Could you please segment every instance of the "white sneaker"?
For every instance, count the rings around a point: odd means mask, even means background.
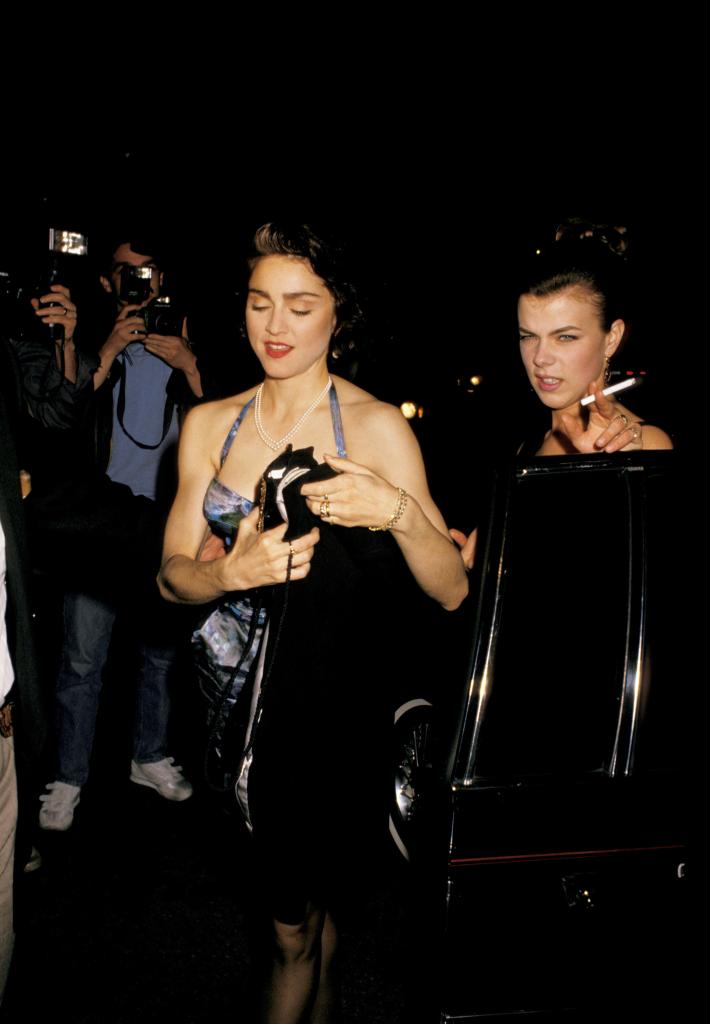
[[[56,781],[47,785],[47,792],[39,797],[42,804],[39,815],[39,824],[42,829],[49,830],[64,831],[70,828],[73,821],[74,811],[80,799],[81,787]]]
[[[135,783],[153,788],[164,798],[173,801],[182,801],[187,799],[192,795],[193,789],[190,783],[182,774],[181,766],[174,765],[173,757],[150,763],[138,763],[132,760],[130,779]]]

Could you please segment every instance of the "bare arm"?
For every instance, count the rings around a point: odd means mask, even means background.
[[[134,315],[141,306],[129,304],[123,307],[119,313],[111,333],[99,350],[99,365],[94,375],[94,390],[98,390],[108,377],[114,362],[118,355],[132,342],[145,339],[145,326],[142,320]]]
[[[190,346],[187,334],[187,318],[183,319],[182,337],[151,334],[146,334],[144,343],[146,350],[162,359],[174,369],[182,371],[190,389],[197,398],[203,398],[203,389],[199,370],[197,366],[197,359]]]
[[[334,480],[306,485],[301,489],[312,512],[320,514],[323,495],[327,494],[331,513],[327,521],[346,526],[381,526],[389,521],[398,505],[399,487],[407,493],[407,502],[401,517],[391,525],[391,530],[415,579],[425,592],[447,609],[452,610],[459,606],[467,594],[468,584],[462,560],[448,533],[445,523],[429,492],[421,453],[415,437],[399,411],[389,406],[380,405],[371,423],[378,440],[371,448],[371,469],[350,460],[326,455],[327,462],[340,473]]]

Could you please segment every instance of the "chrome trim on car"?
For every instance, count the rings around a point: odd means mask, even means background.
[[[628,565],[628,584],[626,648],[623,676],[623,686],[614,745],[609,770],[612,776],[619,774],[628,775],[631,771],[639,714],[645,649],[647,528],[644,514],[645,500],[645,474],[630,466],[623,475],[627,493]]]
[[[467,693],[466,710],[460,735],[461,736],[452,783],[465,788],[474,784],[473,767],[475,752],[489,690],[490,675],[495,655],[502,602],[503,587],[505,575],[504,567],[508,534],[508,514],[512,488],[517,478],[514,470],[508,477],[503,498],[499,499],[503,508],[500,516],[502,527],[498,535],[487,538],[489,548],[498,548],[495,575],[492,580],[490,573],[481,580],[480,597],[478,616],[482,614],[481,609],[490,609],[488,621],[478,621],[476,630],[477,642],[471,662],[472,667]],[[492,601],[485,599],[492,587],[494,595]],[[461,756],[466,758],[463,768],[459,766]],[[488,551],[484,555],[488,564]],[[473,706],[475,700],[475,712]]]

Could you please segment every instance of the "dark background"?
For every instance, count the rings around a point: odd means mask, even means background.
[[[487,39],[466,40],[467,59],[456,78],[434,75],[427,47],[416,50],[419,88],[392,73],[391,89],[377,103],[327,102],[331,83],[349,79],[335,48],[321,54],[322,79],[314,87],[301,79],[302,53],[280,63],[265,53],[263,72],[245,88],[227,73],[220,103],[195,93],[196,71],[185,51],[174,52],[170,79],[159,73],[137,25],[124,10],[126,35],[121,64],[104,62],[93,118],[79,121],[74,105],[48,89],[14,132],[5,125],[0,212],[0,253],[4,258],[44,247],[49,224],[95,231],[115,221],[154,225],[165,234],[173,281],[201,337],[232,363],[241,313],[234,298],[244,246],[255,226],[279,216],[324,222],[351,239],[371,302],[376,359],[361,367],[359,382],[396,405],[410,398],[426,409],[414,426],[422,443],[434,494],[450,524],[470,529],[485,495],[488,464],[509,457],[540,416],[519,363],[514,307],[506,287],[517,255],[551,241],[558,221],[575,214],[629,227],[638,293],[634,335],[619,363],[647,370],[646,384],[629,398],[629,405],[672,432],[681,447],[697,439],[692,414],[702,403],[702,294],[695,269],[706,217],[694,185],[697,163],[678,119],[687,104],[673,105],[664,90],[662,62],[654,71],[656,94],[626,70],[609,37],[588,64],[569,46],[558,55],[548,95],[531,97],[527,88],[538,79],[540,55],[533,46],[522,66],[504,53],[488,81],[471,81],[471,70],[487,47]],[[99,761],[70,833],[40,837],[45,867],[26,883],[20,904],[15,1019],[35,1008],[63,1008],[76,1021],[163,1020],[199,1020],[231,1015],[247,987],[248,865],[235,856],[231,827],[201,798],[176,807],[126,782],[127,737],[117,738],[114,722],[130,718],[122,673],[107,688]],[[400,901],[387,892],[345,936],[346,1001],[363,1021],[394,1022],[402,995],[392,978],[408,977],[401,956]],[[604,110],[579,88],[604,77],[621,89],[616,103]],[[266,77],[282,84],[276,106],[260,90]],[[358,88],[369,73],[369,49],[357,59]],[[245,357],[239,388],[251,385],[255,367]],[[76,75],[78,92],[93,90],[80,62]],[[480,372],[483,384],[472,393],[458,383]],[[186,102],[173,95],[176,77],[185,84]],[[509,109],[499,104],[504,87],[515,96]],[[30,77],[26,72],[14,84],[22,92]],[[196,764],[184,760],[191,778],[197,779]]]
[[[281,217],[314,222],[349,241],[361,289],[368,300],[373,344],[359,365],[356,382],[396,405],[410,399],[423,407],[424,415],[413,424],[423,446],[433,491],[449,520],[468,529],[476,518],[477,484],[488,464],[512,454],[523,439],[546,421],[531,393],[518,357],[514,297],[508,288],[517,259],[552,241],[557,223],[573,214],[628,227],[635,296],[633,331],[614,369],[646,372],[644,387],[629,397],[629,406],[670,432],[681,447],[692,440],[688,376],[698,381],[700,348],[686,345],[688,324],[694,317],[692,234],[700,216],[691,186],[693,165],[679,139],[668,133],[662,148],[654,132],[630,120],[613,146],[585,135],[582,125],[569,125],[570,137],[561,141],[551,125],[520,138],[515,127],[502,145],[461,109],[437,112],[410,104],[400,117],[392,106],[378,110],[374,120],[348,109],[324,126],[324,110],[292,126],[269,112],[247,124],[217,122],[216,108],[206,108],[207,124],[175,127],[174,108],[150,130],[75,134],[68,158],[25,127],[7,165],[0,252],[6,265],[17,254],[43,250],[49,224],[87,231],[91,243],[114,224],[135,225],[136,233],[154,233],[163,240],[171,292],[189,309],[194,341],[207,348],[240,390],[258,380],[258,368],[238,334],[242,308],[235,295],[249,238],[258,224]],[[473,390],[467,382],[475,372],[484,382]]]

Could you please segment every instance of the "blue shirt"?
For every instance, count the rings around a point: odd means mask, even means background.
[[[132,437],[144,444],[158,444],[163,431],[167,381],[174,370],[166,363],[147,351],[142,342],[133,342],[117,357],[122,363],[125,376],[123,385],[125,402],[123,424]],[[112,480],[128,485],[135,494],[155,499],[160,465],[167,451],[176,445],[178,437],[177,410],[174,410],[166,436],[157,448],[142,449],[128,437],[118,420],[119,385],[113,389],[113,425],[111,451],[107,473]]]

